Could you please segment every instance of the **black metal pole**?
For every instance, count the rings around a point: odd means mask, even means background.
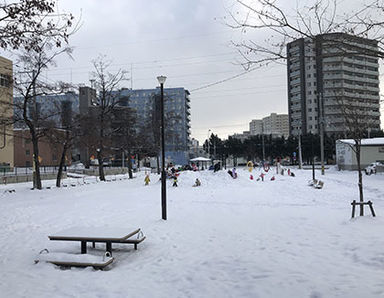
[[[164,96],[163,83],[161,83],[161,159],[162,163],[161,180],[161,197],[162,215],[162,219],[165,220],[167,219],[166,200],[166,183],[165,162],[165,143],[164,122]]]
[[[311,146],[312,162],[312,177],[314,181],[315,179],[315,172],[314,157],[314,150],[313,139],[313,135],[311,132]]]

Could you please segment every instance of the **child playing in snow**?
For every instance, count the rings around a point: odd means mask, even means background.
[[[201,183],[199,179],[197,178],[196,177],[195,184],[192,186],[195,187],[201,186]]]
[[[179,186],[177,184],[178,181],[176,175],[173,179],[173,185],[171,186],[175,187]]]
[[[144,178],[145,185],[149,185],[150,179],[149,174],[146,174],[145,179]]]
[[[236,168],[233,168],[232,172],[232,176],[235,180],[237,177]]]
[[[266,174],[262,173],[261,172],[260,177],[262,180],[263,181],[264,181],[264,177],[265,175]]]

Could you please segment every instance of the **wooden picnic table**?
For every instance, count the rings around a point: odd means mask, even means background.
[[[94,248],[96,242],[106,243],[106,250],[112,254],[112,243],[134,244],[134,248],[137,249],[137,245],[141,242],[146,238],[142,233],[140,228],[109,228],[91,227],[87,228],[83,227],[74,227],[55,233],[57,234],[48,236],[50,240],[69,241],[77,241],[81,242],[81,253],[86,255],[87,249],[87,242],[92,242]]]

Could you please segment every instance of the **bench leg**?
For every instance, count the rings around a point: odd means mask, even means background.
[[[106,242],[106,251],[108,251],[111,255],[112,257],[112,243],[110,242]]]
[[[134,244],[134,249],[137,250],[137,244]]]
[[[85,241],[81,241],[81,254],[86,254],[87,252],[87,245],[86,247],[87,242]]]
[[[373,208],[372,203],[371,201],[368,201],[368,204],[370,208],[373,218],[374,217],[376,216]]]
[[[95,242],[92,243],[93,248],[95,248]]]

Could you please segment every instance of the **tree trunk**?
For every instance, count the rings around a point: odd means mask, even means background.
[[[42,189],[42,185],[40,171],[39,152],[38,144],[38,140],[34,131],[30,129],[31,133],[33,148],[34,172],[34,177],[33,177],[35,184],[34,182],[34,187],[37,189],[41,190]]]
[[[160,166],[159,155],[156,156],[157,168],[157,174],[160,175]]]
[[[128,152],[128,169],[129,179],[132,179],[133,178],[132,169],[132,161],[130,152]]]
[[[62,152],[60,161],[57,176],[56,183],[56,187],[61,187],[61,183],[63,168],[65,164],[65,160],[66,154],[68,148],[68,144],[69,143],[65,142],[63,147],[63,151]]]
[[[100,148],[98,148],[97,151],[97,157],[98,161],[99,175],[100,181],[105,181],[105,177],[103,165],[103,160],[102,153]]]
[[[364,202],[363,191],[362,173],[361,168],[361,159],[360,161],[361,153],[361,146],[360,141],[356,140],[355,141],[355,145],[356,149],[355,151],[357,163],[358,171],[358,182],[359,192],[360,202],[362,203]],[[360,216],[364,216],[364,207],[361,203],[360,208]]]
[[[138,152],[136,156],[137,164],[137,171],[140,172],[140,155]]]

